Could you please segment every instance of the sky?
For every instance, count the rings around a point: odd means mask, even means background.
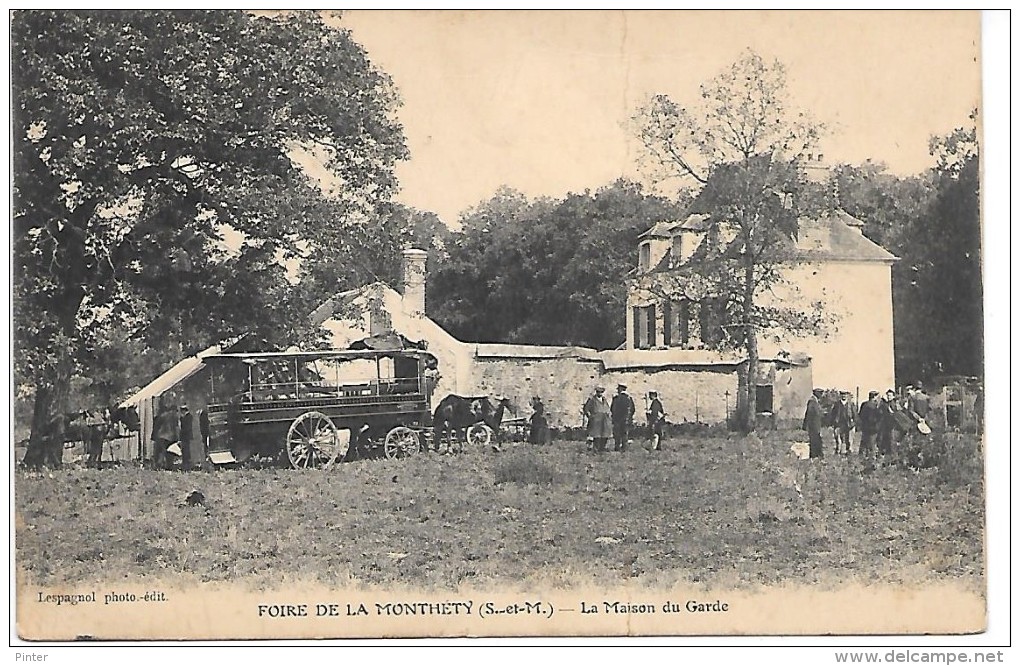
[[[367,51],[371,60],[391,76],[404,102],[399,114],[412,156],[397,168],[401,202],[437,213],[452,224],[463,210],[491,196],[503,184],[530,195],[556,197],[605,185],[622,176],[640,178],[640,150],[630,118],[653,94],[665,93],[681,104],[695,102],[699,85],[738,59],[746,47],[785,64],[792,101],[831,128],[819,148],[827,161],[859,163],[869,159],[886,163],[898,175],[917,173],[932,165],[927,139],[967,123],[970,110],[980,105],[980,19],[977,12],[608,11],[425,11],[346,11],[339,21]]]

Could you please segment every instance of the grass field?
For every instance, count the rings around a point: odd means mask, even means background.
[[[520,445],[502,452],[481,451],[449,456],[425,455],[401,461],[367,460],[344,464],[331,471],[249,470],[184,473],[125,468],[94,470],[68,468],[50,473],[16,473],[16,558],[23,579],[43,585],[146,578],[179,582],[223,581],[255,587],[300,581],[359,587],[386,583],[447,588],[638,583],[655,587],[683,583],[736,587],[783,583],[830,585],[891,582],[920,583],[949,580],[983,590],[983,492],[980,480],[938,468],[916,471],[895,466],[866,466],[855,456],[803,461],[789,455],[791,434],[769,433],[760,438],[739,436],[668,440],[668,450],[655,454],[636,447],[624,453],[590,454],[582,443],[559,441],[545,448]],[[205,496],[202,505],[186,505],[185,497],[196,488]]]

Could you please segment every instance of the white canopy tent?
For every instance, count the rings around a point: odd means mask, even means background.
[[[221,353],[222,349],[221,345],[214,345],[193,356],[188,357],[180,361],[119,405],[123,408],[133,407],[138,411],[139,423],[137,457],[144,460],[152,435],[155,403],[161,396],[201,370],[204,366],[204,359],[209,356]]]

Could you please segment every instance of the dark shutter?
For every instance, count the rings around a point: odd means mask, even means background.
[[[656,316],[656,307],[653,303],[652,305],[647,306],[648,326],[647,324],[648,342],[647,347],[652,347],[656,346],[657,339]]]
[[[712,345],[715,341],[714,337],[713,314],[712,302],[708,298],[699,302],[699,314],[701,334],[701,340],[706,345]]]
[[[664,345],[667,347],[672,346],[672,331],[673,327],[671,302],[667,300],[663,302],[663,316],[664,328],[663,332],[664,336]]]
[[[682,347],[688,347],[689,343],[689,301],[684,299],[679,302],[679,309],[678,318],[680,342]]]

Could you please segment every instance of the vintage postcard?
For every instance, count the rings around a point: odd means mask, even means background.
[[[885,636],[978,634],[987,630],[983,233],[982,178],[981,17],[980,12],[762,11],[21,11],[10,15],[13,183],[12,245],[14,565],[17,639],[42,642],[540,636]]]

